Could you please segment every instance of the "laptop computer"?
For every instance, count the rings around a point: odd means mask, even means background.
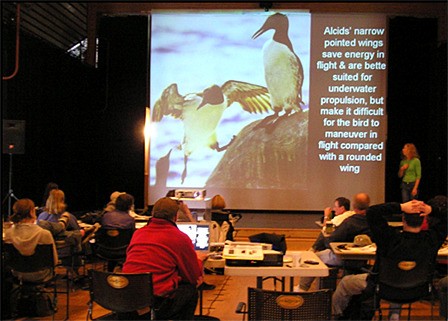
[[[210,249],[210,223],[180,222],[176,223],[180,230],[189,236],[194,246],[195,250],[200,251],[205,253],[209,253]]]

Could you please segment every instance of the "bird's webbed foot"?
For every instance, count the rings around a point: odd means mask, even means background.
[[[272,115],[270,115],[261,120],[254,128],[254,129],[263,128],[267,128],[271,126],[276,123],[276,122],[279,117],[278,113]]]
[[[219,144],[220,143],[217,143],[211,147],[213,149],[219,152],[226,150],[234,141],[236,137],[236,135],[233,135],[232,139],[227,144],[220,147]]]

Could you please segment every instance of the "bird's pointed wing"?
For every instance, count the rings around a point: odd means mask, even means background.
[[[151,111],[152,117],[152,121],[158,122],[166,115],[170,115],[176,118],[181,118],[182,113],[182,109],[184,101],[184,97],[179,94],[177,88],[177,84],[172,84],[165,88],[160,97],[155,103]]]
[[[290,64],[292,69],[294,70],[294,74],[296,75],[296,85],[298,88],[298,104],[305,104],[302,99],[302,89],[304,78],[304,73],[302,64],[300,58],[296,55],[294,53],[294,55],[290,57]]]
[[[234,102],[238,102],[242,107],[246,111],[250,113],[264,113],[269,112],[272,108],[270,102],[270,96],[266,87],[261,86],[245,82],[230,80],[225,83],[222,87],[223,94],[227,97],[227,106],[229,106]]]

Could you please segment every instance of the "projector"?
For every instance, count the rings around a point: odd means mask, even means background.
[[[175,197],[178,198],[186,198],[197,199],[201,199],[205,198],[206,194],[206,190],[202,190],[184,189],[182,190],[175,190]]]

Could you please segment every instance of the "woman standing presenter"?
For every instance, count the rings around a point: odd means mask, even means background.
[[[401,159],[398,175],[402,179],[401,186],[402,201],[406,202],[410,200],[418,198],[418,188],[420,183],[421,177],[421,165],[418,152],[414,144],[408,143],[404,145],[402,152],[402,161]]]

